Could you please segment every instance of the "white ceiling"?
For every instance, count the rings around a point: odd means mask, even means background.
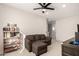
[[[52,3],[49,7],[53,8],[54,6],[55,10],[47,10],[48,14],[44,14],[40,11],[42,10],[33,10],[33,8],[36,8],[41,6],[36,3],[12,3],[8,4],[10,3],[7,4],[5,5],[9,5],[20,9],[26,11],[34,13],[38,15],[45,16],[43,17],[53,18],[54,20],[58,19],[67,18],[67,17],[79,15],[79,3],[56,3]],[[64,4],[67,6],[64,8],[62,6]]]

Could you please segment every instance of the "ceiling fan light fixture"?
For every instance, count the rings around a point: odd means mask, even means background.
[[[42,9],[42,13],[45,13],[46,11],[46,9]]]
[[[46,9],[42,9],[42,11],[46,11]]]

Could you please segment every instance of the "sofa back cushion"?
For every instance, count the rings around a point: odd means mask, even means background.
[[[40,40],[40,38],[41,40],[40,35],[36,34],[35,36],[35,40]]]
[[[45,39],[45,35],[43,34],[36,34],[35,36],[35,40],[41,40]]]
[[[27,39],[34,41],[46,39],[45,35],[43,34],[37,34],[33,35],[27,35],[26,38]]]
[[[27,34],[26,39],[32,40],[33,42],[34,38],[34,35],[28,35]]]
[[[41,35],[41,40],[42,40],[46,39],[45,35]]]

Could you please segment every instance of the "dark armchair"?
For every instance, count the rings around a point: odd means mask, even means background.
[[[37,41],[41,41],[47,44],[48,45],[52,44],[51,43],[51,38],[47,37],[43,34],[36,34],[34,35],[27,35],[25,39],[25,47],[30,53],[32,50],[32,43],[36,42]]]

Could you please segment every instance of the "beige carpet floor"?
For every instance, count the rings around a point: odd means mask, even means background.
[[[39,56],[61,56],[61,42],[57,41],[52,41],[52,43],[49,47],[48,45],[48,52],[41,55]],[[24,48],[23,50],[21,49],[19,49],[19,50],[8,53],[5,54],[5,56],[34,56],[36,55],[32,52],[28,52],[28,50]]]

